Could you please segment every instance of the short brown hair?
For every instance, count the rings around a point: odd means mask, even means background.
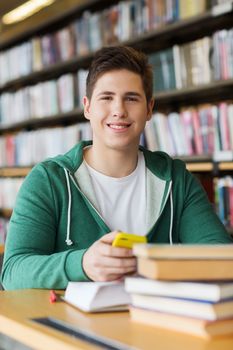
[[[153,79],[152,66],[148,63],[148,59],[145,54],[130,47],[126,46],[114,46],[112,47],[105,47],[97,51],[91,64],[89,70],[86,83],[86,94],[89,99],[91,99],[94,87],[99,77],[108,71],[125,69],[133,72],[137,74],[141,77],[145,94],[146,95],[147,103],[149,103],[152,97],[153,91]]]

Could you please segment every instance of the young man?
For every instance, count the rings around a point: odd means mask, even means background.
[[[152,89],[152,72],[145,55],[131,48],[121,47],[102,48],[96,55],[92,63],[87,80],[87,90],[84,99],[84,115],[90,121],[93,132],[93,142],[81,142],[66,154],[45,161],[36,166],[25,180],[18,195],[7,238],[2,277],[3,286],[7,289],[26,288],[66,288],[68,281],[110,281],[135,272],[136,262],[131,250],[124,248],[113,248],[111,244],[118,230],[147,236],[149,242],[166,243],[228,243],[232,241],[212,209],[204,191],[192,174],[187,171],[183,162],[171,159],[168,155],[162,152],[151,152],[139,147],[139,139],[147,121],[151,118],[153,106]]]

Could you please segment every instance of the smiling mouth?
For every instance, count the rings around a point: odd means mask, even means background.
[[[113,124],[109,123],[106,125],[112,129],[118,130],[122,130],[130,127],[131,124]]]

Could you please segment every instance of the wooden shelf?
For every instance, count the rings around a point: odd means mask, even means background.
[[[10,218],[12,214],[12,209],[9,209],[5,208],[7,209],[2,208],[1,210],[0,208],[0,216],[6,218]]]
[[[4,245],[0,244],[0,254],[3,254],[4,252]]]
[[[190,162],[186,161],[187,167],[188,170],[192,172],[210,172],[215,170],[213,169],[215,169],[219,171],[233,171],[233,161],[231,162],[221,162],[217,163],[209,162]]]
[[[155,109],[161,110],[169,107],[173,109],[177,109],[178,107],[185,106],[197,105],[197,104],[214,102],[222,100],[227,100],[233,98],[233,79],[227,79],[229,80],[224,80],[213,82],[209,84],[197,85],[199,86],[184,88],[186,89],[178,89],[170,91],[166,91],[155,94]]]
[[[10,132],[14,132],[19,131],[23,129],[30,130],[34,130],[34,129],[51,127],[58,126],[68,126],[68,125],[80,122],[85,122],[86,120],[83,115],[83,110],[79,108],[78,108],[66,113],[62,113],[54,116],[50,116],[41,118],[33,118],[25,120],[13,124],[3,125],[5,126],[0,126],[0,135],[9,133]]]
[[[219,170],[224,171],[226,171],[233,170],[233,162],[220,162],[218,166]]]
[[[186,164],[187,169],[192,172],[203,172],[222,171],[233,171],[233,161],[214,162],[211,155],[194,155],[192,156],[185,156],[177,157],[179,156],[174,157],[174,158],[183,160]]]
[[[201,162],[199,163],[186,163],[186,167],[189,171],[194,172],[209,172],[213,170],[213,163],[211,162]]]
[[[0,168],[0,177],[23,177],[27,176],[27,174],[31,171],[31,167],[5,167]]]

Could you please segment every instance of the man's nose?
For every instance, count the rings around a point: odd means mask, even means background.
[[[118,100],[113,104],[113,108],[112,113],[113,117],[127,117],[127,111],[125,107],[124,101],[120,100]]]

